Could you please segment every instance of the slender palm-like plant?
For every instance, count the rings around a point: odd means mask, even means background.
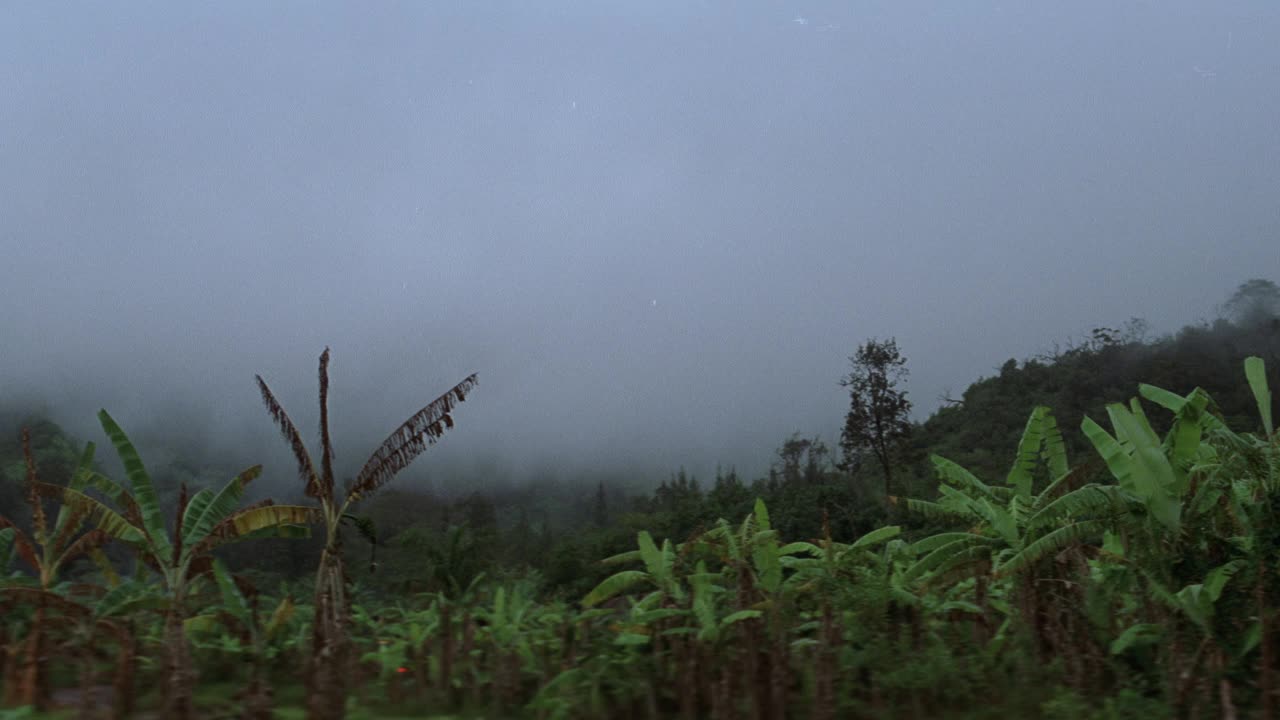
[[[256,378],[264,402],[271,416],[294,453],[306,495],[318,501],[326,536],[316,580],[312,645],[306,676],[308,717],[314,720],[342,719],[345,713],[347,663],[350,654],[348,632],[350,610],[341,550],[341,523],[352,505],[387,483],[455,424],[450,412],[476,384],[476,374],[471,375],[408,418],[372,453],[348,489],[341,495],[334,481],[333,455],[328,416],[328,367],[330,355],[326,347],[319,360],[319,389],[321,452],[319,466],[314,462],[298,430],[260,375]]]
[[[1245,373],[1257,403],[1263,434],[1235,433],[1215,414],[1212,399],[1199,387],[1185,397],[1148,385],[1139,386],[1141,396],[1175,413],[1171,428],[1162,440],[1154,433],[1139,404],[1107,406],[1116,436],[1086,418],[1083,428],[1106,462],[1117,484],[1111,490],[1132,508],[1109,538],[1106,561],[1096,569],[1107,582],[1100,589],[1114,597],[1117,589],[1141,592],[1156,603],[1136,606],[1138,617],[1111,644],[1112,655],[1143,645],[1159,647],[1170,670],[1172,701],[1180,707],[1197,700],[1192,691],[1199,685],[1206,695],[1215,695],[1225,717],[1234,715],[1233,680],[1254,650],[1258,648],[1257,685],[1266,717],[1274,716],[1272,615],[1266,601],[1273,544],[1268,527],[1280,481],[1280,445],[1276,441],[1263,360],[1252,356],[1245,361]],[[1241,613],[1214,613],[1225,593],[1233,597],[1222,602],[1234,607],[1252,600],[1257,614],[1245,624]],[[1105,501],[1098,492],[1077,502],[1077,513],[1093,510]],[[1104,611],[1117,604],[1113,602],[1101,605]]]
[[[107,650],[102,647],[104,639],[114,646],[109,649],[112,667],[112,703],[109,716],[113,720],[129,717],[132,709],[134,670],[136,662],[136,640],[131,629],[129,616],[142,610],[155,609],[165,601],[152,585],[137,581],[118,585],[98,598],[81,597],[75,598],[33,587],[9,589],[15,592],[32,595],[43,594],[39,599],[46,609],[57,613],[51,626],[61,628],[61,642],[57,648],[76,660],[80,680],[77,719],[101,718],[101,696],[97,691],[98,679],[97,666]],[[87,586],[91,590],[102,590],[96,586]]]
[[[897,537],[902,530],[897,526],[882,527],[865,534],[850,544],[836,543],[831,539],[829,526],[824,522],[824,536],[817,544],[806,542],[791,543],[779,549],[785,567],[794,571],[783,583],[793,594],[812,597],[818,609],[818,629],[814,667],[814,693],[812,717],[816,720],[830,720],[838,716],[836,685],[838,673],[837,664],[838,649],[842,642],[842,627],[833,602],[842,590],[875,576],[876,571],[887,573],[892,563],[872,552],[871,548],[885,543]],[[805,553],[810,557],[794,557],[792,553]]]
[[[912,548],[921,558],[906,571],[909,580],[931,572],[940,576],[960,568],[976,568],[985,572],[995,563],[1000,574],[1011,575],[1068,546],[1102,533],[1104,522],[1078,523],[1061,529],[1055,522],[1068,505],[1056,501],[1071,484],[1093,469],[1086,465],[1069,471],[1061,434],[1048,407],[1037,407],[1030,416],[1018,447],[1015,460],[1004,485],[987,484],[956,463],[935,454],[930,458],[942,483],[938,486],[941,497],[937,502],[892,498],[892,502],[904,504],[908,510],[932,518],[955,521],[969,526],[967,531],[941,533],[916,542]],[[1043,459],[1049,483],[1040,493],[1033,493],[1034,472]]]
[[[270,720],[273,716],[272,705],[274,693],[268,678],[269,663],[277,657],[287,639],[288,626],[295,613],[295,605],[289,595],[283,597],[264,613],[261,606],[262,595],[254,585],[245,578],[233,575],[220,560],[214,560],[211,575],[217,587],[220,601],[207,608],[203,614],[190,618],[187,624],[187,631],[210,636],[219,631],[215,642],[206,642],[203,647],[211,647],[240,660],[240,665],[247,668],[247,685],[239,697],[242,707],[241,720]]]
[[[34,612],[17,668],[15,684],[5,689],[9,704],[34,706],[44,710],[49,700],[48,672],[49,636],[46,626],[50,613],[73,603],[58,595],[55,588],[61,569],[76,559],[96,551],[111,538],[99,529],[81,533],[88,518],[85,512],[72,510],[66,505],[61,506],[51,527],[39,491],[41,485],[30,445],[30,432],[24,428],[22,435],[22,446],[26,467],[26,500],[31,512],[31,536],[24,532],[6,517],[0,515],[0,528],[9,529],[13,548],[34,574],[34,586],[24,584],[0,588],[0,592],[32,605]],[[93,458],[94,447],[92,443],[86,446],[72,480],[72,487],[82,487]]]
[[[194,677],[188,640],[184,631],[191,580],[211,571],[210,551],[224,543],[257,537],[306,535],[306,523],[313,521],[316,509],[304,506],[276,505],[269,499],[240,508],[245,486],[262,472],[259,465],[241,472],[217,492],[205,488],[189,497],[184,485],[171,529],[166,523],[151,479],[130,439],[105,410],[99,412],[99,420],[124,464],[129,483],[129,490],[102,474],[90,471],[85,474],[86,485],[108,497],[106,502],[75,487],[37,486],[41,494],[60,498],[72,512],[89,517],[105,535],[133,545],[139,559],[158,574],[165,590],[163,717],[175,720],[188,720],[194,713],[192,698]]]
[[[990,593],[1009,591],[1007,580],[1014,580],[1022,618],[1032,627],[1040,657],[1060,656],[1082,678],[1090,667],[1076,641],[1087,638],[1069,628],[1075,620],[1075,586],[1067,583],[1049,584],[1040,580],[1068,570],[1048,560],[1101,537],[1115,511],[1104,507],[1078,518],[1074,513],[1079,495],[1097,490],[1110,499],[1106,489],[1068,490],[1096,470],[1088,463],[1070,470],[1061,434],[1049,408],[1041,406],[1032,411],[1020,440],[1013,464],[1003,484],[988,484],[954,462],[937,455],[930,457],[940,480],[938,501],[890,498],[915,513],[960,525],[963,529],[935,534],[916,541],[909,548],[919,558],[903,571],[901,580],[927,585],[952,584],[960,577],[971,577],[971,603],[953,607],[965,607],[976,638],[992,639],[991,629],[1000,622],[991,615]],[[1039,492],[1033,492],[1037,475],[1048,482]]]

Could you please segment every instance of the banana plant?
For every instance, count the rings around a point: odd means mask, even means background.
[[[1171,682],[1176,703],[1183,703],[1207,658],[1220,682],[1217,695],[1226,713],[1232,693],[1227,666],[1233,657],[1238,662],[1261,645],[1258,683],[1270,715],[1276,709],[1270,692],[1272,619],[1266,599],[1270,541],[1260,533],[1269,523],[1277,481],[1277,452],[1264,364],[1257,357],[1245,360],[1245,373],[1257,404],[1264,435],[1235,433],[1214,412],[1212,400],[1200,387],[1183,397],[1150,385],[1139,386],[1140,396],[1174,413],[1170,430],[1161,438],[1153,429],[1139,400],[1107,406],[1114,435],[1087,417],[1081,426],[1110,472],[1114,485],[1091,484],[1061,497],[1045,510],[1055,523],[1077,524],[1105,519],[1109,526],[1097,556],[1089,561],[1091,572],[1086,608],[1095,628],[1111,636],[1110,652],[1114,655],[1158,649],[1176,671]],[[1217,622],[1214,610],[1231,577],[1247,577],[1258,612],[1245,630],[1239,622]],[[1191,634],[1198,646],[1188,660],[1181,651],[1181,637]],[[1217,564],[1202,577],[1187,573]],[[1135,601],[1144,597],[1156,600],[1155,607]],[[1166,588],[1182,586],[1176,593]]]
[[[645,570],[623,570],[603,580],[582,599],[582,607],[590,609],[637,586],[646,586],[653,589],[631,603],[631,607],[615,639],[616,644],[630,646],[649,645],[651,661],[648,704],[656,707],[658,689],[672,675],[670,649],[665,633],[690,614],[687,602],[690,593],[682,581],[678,548],[667,538],[659,547],[646,530],[637,534],[637,549],[604,559],[604,564],[613,565],[640,560]]]
[[[124,465],[128,482],[127,488],[99,472],[86,473],[87,488],[45,486],[42,493],[58,498],[75,514],[89,518],[104,535],[133,546],[140,560],[158,574],[167,597],[164,628],[165,668],[163,712],[168,719],[185,720],[193,716],[192,696],[194,676],[184,624],[188,616],[188,595],[193,579],[210,571],[210,552],[223,544],[258,537],[298,537],[308,535],[308,525],[315,517],[314,507],[275,504],[269,499],[243,507],[239,506],[246,486],[261,473],[261,466],[254,466],[238,474],[219,490],[202,489],[190,497],[183,486],[171,529],[166,525],[152,480],[128,435],[104,409],[98,419]],[[103,501],[84,492],[92,488],[106,497]]]
[[[9,558],[13,550],[34,575],[33,581],[15,580],[0,588],[0,592],[32,606],[34,610],[23,648],[18,657],[19,667],[15,684],[5,690],[8,704],[31,705],[41,710],[46,709],[49,701],[48,662],[51,646],[47,625],[51,614],[76,604],[69,601],[57,588],[62,569],[77,559],[89,555],[102,559],[100,549],[111,537],[96,528],[84,533],[87,516],[63,504],[51,524],[44,507],[38,471],[30,443],[30,432],[25,427],[22,432],[22,449],[26,468],[25,499],[31,514],[31,536],[24,532],[8,518],[0,515],[0,528],[4,528],[5,538],[0,547],[4,571],[9,570]],[[83,488],[92,464],[94,446],[89,442],[81,455],[71,480],[71,488]]]
[[[816,619],[802,625],[815,626],[817,637],[804,637],[791,643],[793,650],[812,645],[815,659],[812,664],[813,716],[816,720],[831,720],[837,716],[838,708],[836,685],[838,673],[837,653],[844,639],[841,615],[836,606],[836,599],[852,586],[870,582],[885,583],[891,570],[891,561],[874,553],[872,549],[896,538],[902,530],[897,526],[882,527],[865,534],[851,543],[836,543],[831,537],[829,526],[824,522],[824,536],[817,544],[803,541],[790,543],[779,549],[782,564],[792,572],[783,583],[793,596],[808,599],[817,608]]]
[[[328,410],[330,352],[326,347],[319,360],[320,463],[314,461],[298,429],[261,376],[256,377],[258,388],[268,412],[295,456],[299,476],[307,496],[317,501],[316,510],[325,529],[326,543],[320,559],[315,588],[312,649],[309,655],[306,675],[308,719],[313,720],[342,720],[346,709],[347,662],[350,651],[350,603],[341,548],[341,524],[354,504],[383,486],[454,426],[452,412],[477,383],[476,375],[472,374],[408,418],[371,454],[348,489],[342,493],[335,482]]]
[[[1061,522],[1069,506],[1058,502],[1064,491],[1092,469],[1086,465],[1070,471],[1061,434],[1049,408],[1041,406],[1032,412],[1019,443],[1014,463],[1003,485],[987,484],[954,462],[935,454],[930,459],[942,483],[939,487],[940,500],[892,499],[914,513],[970,525],[968,530],[940,533],[916,542],[910,548],[920,557],[906,572],[907,579],[918,579],[928,574],[937,577],[965,569],[991,570],[999,577],[1020,573],[1051,553],[1100,535],[1106,525],[1101,519],[1065,524]],[[1049,482],[1037,493],[1033,491],[1035,475],[1042,462]]]
[[[702,536],[701,542],[713,548],[726,576],[726,585],[734,587],[732,608],[741,615],[734,616],[735,632],[742,640],[741,673],[747,677],[768,676],[769,683],[757,683],[749,687],[752,705],[757,711],[782,716],[788,701],[787,688],[791,685],[790,668],[789,620],[794,609],[792,587],[786,583],[785,566],[791,556],[804,552],[810,544],[802,543],[782,544],[771,522],[766,504],[758,498],[752,510],[736,528],[723,521]]]
[[[434,659],[429,652],[431,639],[441,632],[440,614],[435,604],[421,609],[409,609],[398,604],[373,609],[360,604],[352,604],[352,616],[355,623],[368,638],[363,641],[367,648],[360,656],[361,662],[370,664],[377,668],[380,686],[393,703],[403,700],[404,679],[413,679],[414,690],[420,695],[429,686]]]
[[[1223,706],[1229,705],[1231,682],[1226,666],[1233,662],[1240,666],[1256,665],[1257,684],[1265,717],[1275,715],[1278,710],[1274,690],[1274,587],[1274,532],[1271,521],[1280,497],[1280,435],[1275,430],[1265,364],[1259,357],[1244,360],[1244,372],[1257,407],[1261,433],[1236,433],[1211,413],[1202,414],[1203,431],[1206,441],[1189,472],[1197,488],[1187,510],[1207,519],[1198,525],[1215,538],[1225,535],[1235,557],[1207,573],[1203,582],[1189,584],[1172,596],[1155,579],[1151,580],[1153,595],[1191,621],[1202,638],[1200,648],[1208,647],[1219,682],[1218,695]],[[1233,605],[1246,601],[1256,609],[1248,622],[1215,620],[1213,611],[1229,580],[1238,577]],[[1144,396],[1179,414],[1192,398],[1181,398],[1158,388],[1142,386]],[[1198,650],[1186,672],[1192,672],[1203,654]],[[1195,547],[1196,538],[1190,538],[1183,547]],[[1257,652],[1256,664],[1249,657]],[[1186,693],[1185,683],[1178,691]]]
[[[1247,446],[1248,441],[1225,426],[1211,411],[1212,398],[1199,387],[1184,397],[1150,385],[1141,385],[1139,395],[1175,413],[1172,425],[1163,438],[1154,431],[1138,398],[1127,405],[1113,404],[1106,406],[1114,435],[1086,416],[1081,427],[1103,461],[1115,484],[1091,484],[1062,497],[1043,512],[1050,517],[1032,516],[1031,525],[1062,524],[1059,533],[1086,524],[1121,530],[1126,555],[1139,567],[1165,568],[1152,577],[1163,586],[1178,582],[1164,561],[1195,542],[1196,529],[1219,514],[1223,498],[1231,494],[1234,481],[1224,470],[1223,461]]]
[[[651,659],[645,653],[647,641],[619,643],[615,640],[605,640],[601,634],[595,642],[583,648],[580,660],[562,670],[539,688],[527,707],[552,720],[567,720],[584,717],[607,717],[636,709],[634,704],[650,702],[653,698],[652,692]],[[612,615],[608,609],[594,609],[578,614],[579,623],[590,624]]]
[[[763,614],[759,609],[734,610],[725,597],[731,592],[724,584],[726,578],[723,572],[709,572],[705,561],[699,560],[693,573],[687,575],[692,593],[691,614],[696,623],[696,640],[718,650],[731,638],[730,631],[734,625],[745,620],[761,618]]]
[[[69,629],[64,645],[80,666],[79,718],[98,717],[94,689],[97,685],[95,669],[104,655],[101,645],[104,638],[112,642],[114,652],[109,657],[111,668],[113,697],[110,712],[113,719],[131,717],[135,698],[135,680],[139,643],[137,621],[139,614],[166,610],[167,600],[154,584],[130,578],[116,583],[97,597],[80,599],[72,606],[66,607],[64,613]]]
[[[884,564],[884,559],[873,552],[874,548],[900,536],[901,526],[885,526],[871,531],[849,543],[839,543],[832,540],[829,533],[817,543],[800,541],[789,543],[781,548],[782,564],[794,572],[786,580],[787,585],[794,586],[797,593],[813,593],[819,595],[839,590],[847,583],[854,582],[864,576],[868,569]],[[808,557],[798,557],[802,554]]]
[[[784,589],[784,563],[789,556],[813,549],[812,544],[800,542],[783,546],[771,523],[767,507],[763,500],[757,499],[751,513],[735,528],[722,520],[698,539],[698,547],[710,548],[725,569],[738,583],[738,609],[746,609],[750,606],[763,609],[780,600]]]
[[[1257,684],[1262,700],[1263,716],[1275,716],[1278,710],[1274,689],[1274,627],[1276,623],[1273,560],[1271,556],[1272,520],[1280,493],[1280,436],[1274,425],[1271,406],[1271,393],[1267,383],[1265,365],[1260,358],[1252,357],[1245,360],[1246,376],[1256,401],[1264,436],[1247,436],[1247,443],[1232,442],[1230,446],[1244,450],[1233,454],[1236,463],[1224,463],[1226,470],[1235,480],[1229,495],[1232,518],[1236,521],[1237,533],[1231,540],[1239,550],[1248,567],[1256,616],[1237,651],[1237,658],[1243,658],[1258,649]]]
[[[13,560],[13,554],[17,531],[16,527],[0,527],[0,577],[5,577],[10,571]]]
[[[1066,580],[1074,571],[1069,561],[1083,567],[1083,552],[1063,553],[1091,543],[1110,527],[1110,514],[1101,511],[1081,516],[1074,513],[1080,492],[1092,489],[1070,490],[1096,469],[1088,462],[1071,470],[1057,423],[1048,407],[1035,407],[1020,439],[1013,464],[1002,484],[988,484],[954,462],[936,455],[930,458],[941,481],[938,501],[895,500],[914,512],[960,525],[965,528],[936,534],[911,543],[908,551],[917,557],[897,580],[897,587],[914,594],[936,585],[946,586],[946,599],[923,608],[971,623],[977,640],[995,643],[994,652],[1003,646],[1008,624],[1007,613],[992,602],[996,596],[1015,598],[1022,626],[1032,628],[1039,658],[1066,657],[1077,668],[1085,668],[1091,642],[1068,629],[1079,617],[1079,590],[1071,583],[1048,584],[1036,581],[1047,578]],[[1043,562],[1052,557],[1066,560],[1067,564]],[[1037,492],[1037,480],[1045,483]]]
[[[647,531],[640,531],[637,536],[638,549],[609,557],[602,561],[605,565],[614,565],[641,560],[645,570],[622,570],[603,580],[582,599],[583,607],[590,608],[626,592],[636,585],[648,585],[654,589],[639,602],[642,606],[653,607],[682,602],[687,596],[687,590],[682,584],[676,570],[677,560],[676,547],[666,538],[660,548]]]
[[[508,586],[499,586],[494,592],[490,603],[478,616],[483,622],[482,640],[492,648],[492,660],[495,664],[493,697],[500,708],[510,708],[515,704],[523,681],[524,668],[535,666],[537,659],[534,646],[535,636],[533,632],[537,609],[533,598],[529,592],[518,584]]]
[[[261,607],[262,594],[246,579],[233,575],[220,560],[213,560],[211,574],[220,600],[205,612],[187,619],[184,629],[202,640],[197,641],[198,646],[215,650],[246,661],[248,668],[248,682],[241,696],[244,720],[269,720],[272,716],[272,691],[266,671],[282,650],[282,641],[287,638],[290,624],[296,609],[291,597],[284,595],[264,617]]]
[[[1174,681],[1174,700],[1180,705],[1185,705],[1190,688],[1203,673],[1202,664],[1207,660],[1219,690],[1219,697],[1226,715],[1233,715],[1232,688],[1228,673],[1228,650],[1219,634],[1215,621],[1217,605],[1227,585],[1247,565],[1245,561],[1236,559],[1214,568],[1208,572],[1202,581],[1187,585],[1175,593],[1166,589],[1154,578],[1149,578],[1149,586],[1155,598],[1191,622],[1201,638],[1192,657],[1184,663],[1176,656],[1171,660],[1181,666]],[[1132,632],[1142,626],[1134,626],[1125,632]],[[1116,643],[1121,643],[1126,639],[1123,635]],[[1161,634],[1158,629],[1152,629],[1153,634]]]
[[[649,646],[654,660],[654,678],[660,683],[672,678],[683,715],[697,713],[696,687],[699,659],[708,655],[706,647],[718,645],[731,626],[744,621],[764,622],[769,608],[777,616],[783,576],[778,539],[769,524],[767,509],[759,500],[754,511],[737,529],[722,520],[715,528],[679,546],[667,540],[659,547],[647,532],[638,533],[638,549],[606,559],[606,564],[641,561],[645,570],[623,570],[604,580],[583,599],[583,606],[589,608],[639,585],[653,588],[634,600],[615,642],[621,645]],[[709,573],[703,561],[689,569],[688,555],[710,550],[723,567],[719,573]],[[756,663],[759,629],[747,629],[751,647],[744,652],[745,662]],[[734,582],[736,593],[726,590],[729,581]],[[649,705],[658,701],[651,695]]]
[[[1255,398],[1259,413],[1260,420],[1265,433],[1265,439],[1269,440],[1275,437],[1276,431],[1272,413],[1272,400],[1266,377],[1265,363],[1260,357],[1250,357],[1245,360],[1245,371],[1247,381]]]

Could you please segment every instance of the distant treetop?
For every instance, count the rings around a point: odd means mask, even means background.
[[[1260,278],[1254,278],[1242,283],[1223,306],[1223,316],[1239,326],[1255,326],[1280,317],[1280,288],[1273,281]]]

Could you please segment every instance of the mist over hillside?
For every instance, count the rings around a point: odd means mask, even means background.
[[[252,376],[261,372],[304,428],[315,428],[315,357],[332,346],[338,463],[357,462],[399,420],[473,370],[482,384],[459,416],[459,431],[410,472],[521,479],[551,469],[569,475],[615,468],[659,478],[681,465],[706,478],[718,462],[759,473],[791,432],[835,438],[847,400],[837,384],[858,341],[896,335],[910,362],[917,417],[1002,362],[1137,315],[1161,332],[1207,317],[1240,281],[1275,263],[1280,172],[1272,119],[1280,116],[1280,97],[1268,89],[1280,65],[1278,8],[1262,1],[1224,7],[1189,3],[1073,4],[1070,11],[983,3],[960,10],[902,5],[644,3],[328,6],[301,17],[281,6],[15,7],[0,32],[0,181],[3,258],[0,405],[38,404],[79,436],[97,436],[93,413],[105,406],[149,444],[267,463],[269,478],[290,478],[290,460],[260,406]]]
[[[85,3],[7,3],[0,41],[0,718],[401,720],[989,718],[1095,719],[1280,718],[1280,439],[1272,390],[1280,386],[1280,2],[1096,1],[1061,3],[756,0]]]

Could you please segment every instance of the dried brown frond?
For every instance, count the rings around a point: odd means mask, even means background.
[[[358,475],[347,496],[352,501],[377,489],[392,479],[398,472],[406,467],[430,445],[435,443],[454,423],[450,413],[456,404],[464,401],[466,394],[477,384],[477,374],[472,374],[441,396],[414,414],[392,433],[370,457]]]
[[[100,548],[96,548],[89,551],[88,554],[92,561],[97,567],[101,573],[106,584],[105,588],[116,588],[121,582],[118,574],[110,561]]]
[[[67,615],[74,615],[80,617],[89,617],[93,614],[91,609],[79,603],[65,598],[49,590],[28,586],[8,586],[0,589],[0,593],[8,596],[19,602],[26,602],[37,605],[42,604],[57,610]],[[49,620],[56,620],[56,618],[49,618]]]
[[[139,533],[145,533],[141,512],[133,498],[127,493],[122,493],[114,496],[109,495],[121,508],[120,515],[126,522],[138,529]],[[42,482],[36,485],[36,492],[42,497],[57,500],[66,504],[66,487]],[[102,506],[114,512],[115,510],[110,503],[102,502]],[[86,511],[91,517],[93,514],[93,508],[85,506]],[[90,496],[90,499],[100,503],[98,499]]]
[[[32,510],[33,532],[38,542],[45,542],[47,533],[47,519],[42,502],[35,488],[39,481],[35,461],[30,444],[30,431],[25,426],[22,430],[22,446],[26,469],[26,498]]]
[[[193,553],[198,556],[203,555],[222,543],[268,527],[276,527],[288,525],[306,525],[323,521],[323,510],[315,506],[277,505],[269,498],[254,503],[242,508],[216,525],[209,535],[193,548]],[[267,508],[271,508],[271,512],[261,512]]]
[[[84,523],[90,512],[88,507],[78,506],[72,508],[57,531],[55,536],[49,541],[50,547],[55,555],[61,553]]]
[[[235,536],[235,529],[234,518],[238,515],[257,509],[274,505],[275,501],[270,498],[265,498],[239,509],[214,526],[209,535],[197,547],[197,555],[209,551],[217,543]]]
[[[322,452],[322,472],[320,480],[324,491],[328,497],[332,496],[334,484],[334,477],[332,468],[333,458],[333,452],[330,434],[328,415],[328,403],[329,385],[328,368],[330,356],[330,351],[327,346],[320,357],[319,374],[320,423]]]
[[[121,515],[131,524],[141,529],[145,527],[141,512],[135,500],[130,493],[122,491],[117,493],[112,493],[97,485],[91,479],[89,487],[112,501],[119,509]],[[42,483],[40,491],[45,497],[61,499],[62,486],[49,485]]]
[[[13,544],[15,552],[34,570],[38,572],[41,566],[39,559],[34,547],[25,533],[6,517],[0,515],[0,529],[9,528],[14,529]]]
[[[274,422],[276,423],[285,439],[290,445],[298,464],[299,479],[304,483],[306,495],[318,499],[331,500],[332,494],[325,494],[305,445],[295,425],[270,390],[261,376],[255,376],[265,405]]]
[[[238,590],[246,599],[251,600],[257,597],[261,593],[258,589],[252,582],[242,575],[234,574],[232,579]]]
[[[175,516],[175,527],[171,563],[176,565],[179,561],[183,545],[183,534],[182,529],[184,516],[190,499],[188,488],[184,481],[180,487],[180,493]]]
[[[193,559],[188,568],[187,577],[189,581],[201,576],[211,574],[213,570],[212,558],[207,555],[203,555]]]
[[[64,593],[67,597],[74,598],[89,598],[94,599],[102,597],[108,591],[103,586],[90,583],[70,583],[64,586]]]
[[[254,480],[262,474],[263,467],[259,464],[247,468],[238,473],[236,477],[241,484],[242,488],[246,487]]]
[[[247,646],[252,643],[252,634],[248,627],[242,622],[240,618],[226,611],[216,611],[212,614],[223,627],[231,631],[234,635],[243,645]]]
[[[111,538],[107,533],[98,529],[93,529],[76,539],[67,549],[63,555],[63,562],[69,562],[77,558],[100,548],[110,542]]]
[[[265,498],[238,509],[235,514],[239,514],[245,512],[263,507],[271,506],[275,504],[274,500],[270,498]]]

